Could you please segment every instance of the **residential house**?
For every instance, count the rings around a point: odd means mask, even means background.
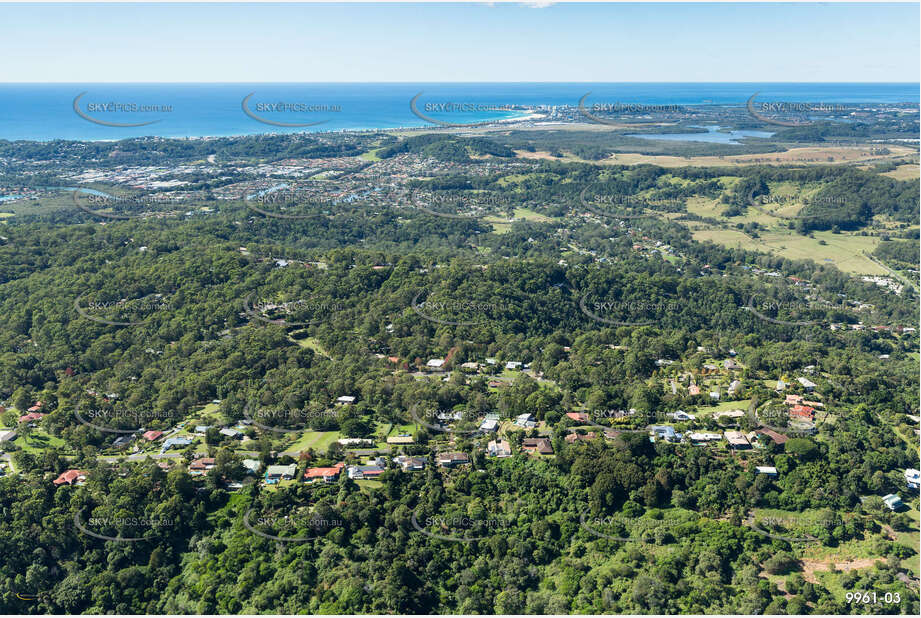
[[[778,380],[775,390],[779,392],[785,390],[787,386],[787,385],[783,380]]]
[[[404,472],[415,471],[420,471],[424,469],[425,461],[422,457],[415,457],[402,455],[393,459],[401,467]]]
[[[533,416],[529,413],[524,413],[516,417],[514,424],[521,427],[529,428],[533,428],[537,426],[537,423]]]
[[[183,437],[170,437],[165,440],[161,446],[160,452],[162,453],[175,447],[180,448],[187,446],[193,443],[193,440]]]
[[[70,469],[60,474],[52,483],[56,486],[60,486],[64,484],[71,485],[81,485],[85,484],[86,478],[88,473],[85,471],[74,469]]]
[[[246,473],[250,475],[256,476],[261,466],[261,461],[254,459],[250,459],[246,458],[248,459],[243,459],[242,464],[247,471]]]
[[[150,430],[143,433],[144,439],[150,442],[157,440],[163,436],[163,432],[158,430]]]
[[[430,370],[442,370],[445,363],[445,359],[430,359],[426,364],[426,368]]]
[[[402,435],[388,437],[386,440],[387,444],[399,445],[414,444],[414,439],[411,435],[400,434]]]
[[[347,474],[349,478],[354,480],[371,479],[378,479],[384,472],[386,470],[382,467],[375,465],[368,465],[364,466],[349,466],[347,469]]]
[[[275,484],[282,480],[290,480],[294,478],[296,473],[296,464],[292,464],[286,465],[271,465],[267,467],[265,478],[266,484]]]
[[[811,392],[816,388],[816,384],[804,377],[800,377],[796,379],[807,392]]]
[[[345,464],[340,462],[331,467],[321,467],[309,468],[305,471],[303,479],[307,482],[312,482],[321,481],[325,483],[331,483],[337,480],[341,471]],[[291,477],[292,479],[294,474],[292,470]]]
[[[570,412],[565,414],[567,417],[577,422],[582,423],[587,423],[591,421],[588,414],[581,412]]]
[[[883,500],[884,504],[892,511],[899,511],[906,507],[898,495],[894,494],[889,494],[885,496],[884,495]]]
[[[725,431],[724,435],[731,449],[738,450],[743,450],[750,449],[751,445],[744,433],[737,431]]]
[[[720,394],[719,390],[715,390],[717,391],[710,391],[709,394],[711,400],[714,401],[718,401],[720,398]]]
[[[785,398],[785,405],[793,405],[802,404],[804,398],[800,395],[788,394]]]
[[[543,455],[549,455],[554,453],[550,440],[543,438],[525,438],[522,442],[522,450],[529,452],[536,452]]]
[[[355,403],[356,397],[352,396],[341,396],[336,399],[336,405],[343,405]]]
[[[718,441],[722,439],[722,434],[713,432],[692,432],[686,434],[686,439],[692,443],[698,445],[708,443],[706,442]]]
[[[657,439],[666,441],[667,442],[677,442],[681,439],[678,434],[676,434],[674,427],[667,425],[652,425],[650,429],[649,433],[653,442]]]
[[[921,489],[921,471],[914,469],[906,469],[904,472],[905,477],[907,486],[910,489],[918,490]]]
[[[768,466],[756,466],[756,474],[764,474],[772,477],[776,477],[778,473],[776,467]]]
[[[475,362],[465,362],[460,365],[461,370],[465,372],[476,372],[479,368],[479,364]]]
[[[484,419],[479,426],[479,430],[485,433],[493,432],[497,430],[499,424],[498,420],[492,419]]]
[[[205,474],[215,466],[215,458],[200,458],[191,462],[189,466],[189,473],[196,476]]]
[[[676,411],[676,412],[669,415],[677,421],[682,421],[695,420],[696,416],[692,414],[687,413],[681,410]]]
[[[772,440],[775,444],[782,445],[789,439],[787,436],[765,427],[763,427],[759,429],[758,428],[757,433],[766,436]]]
[[[438,465],[442,467],[452,467],[470,463],[470,459],[468,455],[462,452],[448,452],[439,454],[438,453],[437,460]]]
[[[724,369],[729,370],[740,370],[743,368],[737,363],[733,359],[728,359],[723,362]]]
[[[196,425],[194,428],[193,433],[198,434],[206,434],[207,432],[211,427],[212,426],[206,425]]]
[[[514,361],[510,361],[505,364],[505,369],[510,370],[517,370],[521,369],[522,365],[522,362]]]
[[[688,387],[688,391],[689,395],[694,396],[695,396],[699,395],[701,391],[700,387],[695,384],[693,384]]]
[[[344,447],[357,446],[374,446],[376,440],[364,438],[340,438],[336,442]]]
[[[39,420],[43,418],[44,414],[37,412],[30,412],[26,414],[19,417],[18,422],[21,423],[30,423],[33,421]]]
[[[725,417],[733,420],[737,420],[745,416],[746,412],[740,409],[735,409],[731,410],[727,410],[721,411],[714,413],[714,418],[720,418]]]
[[[490,441],[487,446],[487,450],[490,456],[501,458],[510,457],[512,453],[510,443],[502,438]]]
[[[565,442],[572,444],[578,441],[591,441],[598,435],[594,432],[589,432],[585,434],[580,434],[576,432],[568,434],[565,438]]]
[[[16,440],[17,434],[16,430],[0,430],[0,443]]]
[[[815,409],[809,406],[803,405],[796,405],[789,409],[789,416],[792,418],[801,418],[811,422],[814,421],[815,415]]]
[[[733,380],[729,386],[727,390],[727,395],[734,396],[740,390],[742,385],[739,380]]]
[[[244,436],[241,432],[233,428],[225,427],[220,430],[219,434],[223,436],[228,437],[235,439],[240,439]]]

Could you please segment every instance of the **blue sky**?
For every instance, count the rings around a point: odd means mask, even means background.
[[[919,80],[919,4],[832,4],[555,4],[541,9],[518,4],[313,4],[309,5],[199,4],[123,5],[101,4],[1,4],[0,82],[138,82],[515,81],[858,82]]]

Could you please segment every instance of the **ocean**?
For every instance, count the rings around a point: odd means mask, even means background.
[[[196,137],[353,130],[389,129],[471,123],[524,116],[529,106],[576,106],[588,92],[585,104],[674,105],[716,105],[741,106],[758,91],[757,101],[818,104],[919,103],[919,83],[441,83],[125,84],[98,83],[94,84],[0,84],[0,140],[115,140],[141,136]],[[416,95],[417,116],[409,106]]]

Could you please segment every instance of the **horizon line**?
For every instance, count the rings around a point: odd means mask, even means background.
[[[470,80],[458,81],[405,81],[401,80],[385,81],[354,81],[165,81],[40,81],[18,82],[0,82],[0,85],[42,85],[101,84],[228,84],[236,84],[576,84],[580,85],[601,84],[886,84],[921,85],[921,81],[498,81],[494,80],[474,81]]]

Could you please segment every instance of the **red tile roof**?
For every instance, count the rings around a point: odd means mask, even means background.
[[[807,418],[811,420],[814,418],[815,413],[815,409],[811,407],[802,405],[795,405],[790,409],[789,413],[791,416],[795,416]]]
[[[52,483],[57,486],[65,483],[71,485],[82,477],[86,477],[87,472],[75,469],[71,469],[64,472],[56,479]]]
[[[153,441],[159,438],[163,435],[162,431],[155,430],[151,430],[144,433],[143,436],[147,441]]]
[[[332,467],[325,467],[309,468],[305,471],[304,478],[308,479],[319,478],[326,478],[338,476],[344,464],[340,463]]]
[[[204,469],[208,466],[215,466],[215,458],[201,458],[194,461],[190,464],[190,469]]]

